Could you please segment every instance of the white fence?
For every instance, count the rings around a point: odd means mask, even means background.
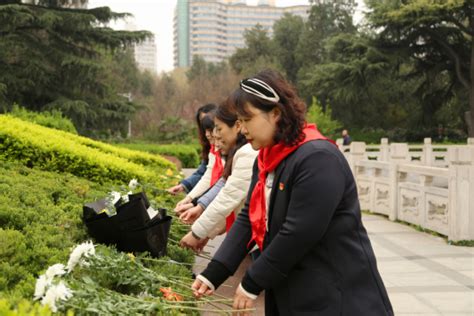
[[[413,146],[402,143],[395,143],[389,144],[387,139],[382,139],[381,145],[375,146],[367,146],[362,142],[354,142],[349,146],[339,146],[348,160],[357,182],[361,208],[373,212],[387,215],[392,220],[402,220],[444,234],[452,241],[467,240],[474,240],[474,139],[469,139],[466,145],[431,145],[431,139],[425,139],[424,145],[418,146]]]

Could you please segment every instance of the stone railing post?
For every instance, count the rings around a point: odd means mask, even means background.
[[[407,143],[392,143],[390,146],[390,161],[393,161],[399,164],[401,163],[405,163],[410,162],[409,152],[409,148]]]
[[[470,146],[474,146],[474,138],[468,138],[467,141],[467,145]]]
[[[466,240],[474,240],[474,146],[450,146],[448,150],[449,168],[450,172],[449,183],[449,205],[448,209],[449,215],[449,232],[448,239],[453,241]]]
[[[389,188],[389,219],[395,221],[398,217],[398,185],[399,181],[403,179],[406,175],[401,176],[398,171],[399,165],[407,162],[409,156],[408,153],[409,153],[408,144],[404,143],[392,143],[390,146],[390,156],[389,179],[390,183]]]
[[[389,161],[389,143],[388,138],[383,138],[381,139],[380,148],[380,153],[379,160],[382,161]]]
[[[433,148],[432,143],[432,139],[430,138],[424,138],[423,153],[421,161],[422,165],[428,166],[432,166],[434,165]]]
[[[350,147],[350,151],[348,157],[348,161],[354,176],[356,179],[356,167],[355,167],[357,162],[364,159],[366,154],[366,146],[365,142],[351,142]]]

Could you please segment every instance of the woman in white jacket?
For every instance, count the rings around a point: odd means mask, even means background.
[[[195,218],[199,216],[192,226],[190,232],[181,239],[181,246],[198,251],[204,246],[205,242],[208,238],[213,238],[217,235],[229,229],[235,218],[243,207],[249,189],[251,178],[253,165],[258,154],[246,140],[240,132],[240,124],[235,113],[227,101],[218,107],[215,119],[215,137],[218,138],[222,155],[227,155],[223,176],[226,181],[224,186],[220,191],[216,197],[203,213],[190,216],[183,215],[183,217],[191,217]],[[186,212],[199,212],[198,207],[187,210]]]

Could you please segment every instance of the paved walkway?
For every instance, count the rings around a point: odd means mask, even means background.
[[[377,259],[379,270],[386,286],[396,315],[403,315],[432,316],[437,315],[462,316],[474,316],[474,248],[447,245],[444,239],[420,232],[408,226],[390,221],[383,216],[369,215],[363,214],[363,221],[368,231]],[[241,266],[237,274],[226,282],[226,286],[219,289],[219,293],[231,298],[245,270],[246,266],[250,264],[250,260],[246,260]],[[222,236],[212,241],[206,251],[213,253],[222,241]],[[255,315],[263,315],[263,301],[260,297]],[[206,262],[197,257],[196,273],[201,271]]]

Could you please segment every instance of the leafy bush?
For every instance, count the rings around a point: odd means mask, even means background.
[[[353,141],[362,141],[368,144],[380,144],[380,140],[385,137],[389,139],[390,142],[400,142],[419,143],[423,143],[424,139],[428,137],[432,138],[433,143],[458,143],[465,144],[467,136],[463,131],[455,129],[444,128],[440,130],[437,128],[419,128],[415,130],[397,127],[388,130],[368,128],[363,128],[361,129],[355,128],[348,131]]]
[[[61,111],[54,110],[50,112],[46,111],[42,112],[32,112],[25,109],[15,104],[12,109],[10,114],[15,117],[40,125],[51,128],[64,131],[75,134],[77,134],[77,131],[72,122],[72,121],[62,115]]]
[[[83,204],[104,196],[115,187],[110,181],[100,184],[66,174],[61,174],[28,168],[18,163],[9,162],[0,159],[0,189],[2,193],[0,197],[0,297],[7,298],[9,303],[15,306],[24,299],[32,299],[36,279],[49,265],[66,261],[73,245],[88,239],[81,217]],[[190,251],[180,248],[176,243],[187,231],[187,227],[178,224],[172,226],[168,248],[169,256],[174,260],[190,264],[195,258]],[[147,267],[166,275],[189,278],[191,273],[188,269],[177,267],[175,265],[151,262]],[[159,206],[171,209],[179,198],[151,189],[147,193],[150,199]],[[37,308],[29,306],[25,310],[31,309],[31,315],[48,315],[40,312]],[[10,308],[0,301],[0,311]]]
[[[340,122],[332,118],[332,111],[329,105],[326,106],[326,110],[324,112],[321,105],[314,96],[312,102],[312,103],[308,110],[306,117],[307,118],[307,122],[316,124],[321,133],[326,136],[330,138],[336,138],[337,132],[342,126]]]
[[[7,316],[48,316],[52,315],[51,310],[46,306],[41,306],[39,302],[34,303],[29,300],[24,299],[20,303],[15,305],[5,299],[0,299],[0,315]]]
[[[148,129],[146,133],[144,134],[144,138],[149,141],[163,143],[177,143],[190,142],[195,138],[197,134],[195,124],[192,124],[188,121],[182,119],[178,117],[169,117],[163,120],[155,127]]]
[[[360,129],[356,128],[352,129],[349,129],[348,131],[351,137],[352,141],[357,141],[364,142],[368,144],[380,144],[381,140],[381,138],[388,137],[389,133],[381,129],[365,128]]]
[[[174,156],[180,160],[184,168],[197,168],[200,162],[200,158],[195,146],[191,145],[179,144],[163,144],[141,143],[123,143],[119,144],[116,144],[116,146],[127,148],[129,149],[143,151],[155,154]]]
[[[155,155],[118,148],[114,146],[95,141],[69,133],[50,129],[6,115],[0,115],[0,149],[4,157],[10,160],[17,160],[30,167],[37,166],[45,170],[67,172],[99,182],[108,180],[126,182],[133,178],[137,178],[141,181],[160,181],[160,176],[167,168],[173,175],[174,165],[163,158]]]

